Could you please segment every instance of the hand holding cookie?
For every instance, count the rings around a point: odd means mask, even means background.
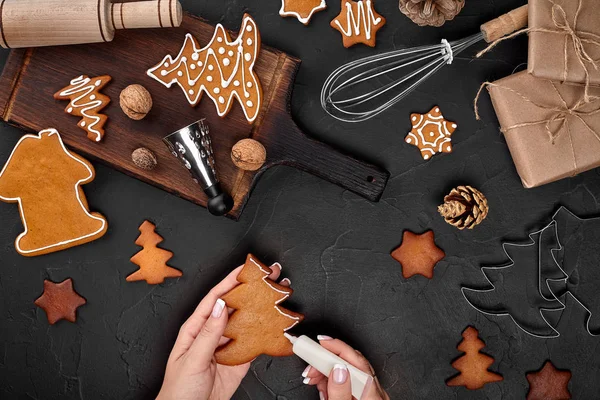
[[[307,367],[302,374],[305,384],[316,386],[319,391],[319,398],[323,400],[353,400],[348,370],[345,365],[336,365],[328,378],[311,366]],[[389,400],[390,398],[380,385],[373,368],[365,357],[359,352],[347,344],[340,340],[325,336],[319,335],[318,338],[321,346],[343,359],[353,366],[373,376],[373,382],[370,387],[366,387],[361,400]]]
[[[220,298],[240,284],[236,279],[244,266],[240,266],[234,270],[222,281],[209,292],[186,322],[182,326],[168,360],[163,384],[157,399],[161,400],[178,399],[202,400],[213,399],[227,399],[232,397],[249,369],[250,363],[234,366],[226,366],[217,364],[214,355],[217,348],[229,341],[222,336],[228,321],[228,315],[225,302]],[[271,266],[272,272],[268,278],[274,281],[278,279],[281,273],[281,267],[278,263]],[[290,280],[284,279],[278,283],[283,286],[290,286]]]

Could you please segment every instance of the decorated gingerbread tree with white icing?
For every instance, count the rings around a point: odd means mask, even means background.
[[[267,354],[273,356],[287,356],[292,354],[292,345],[283,334],[303,320],[303,315],[288,310],[278,305],[285,300],[294,292],[291,288],[277,284],[267,278],[273,271],[263,264],[250,253],[237,279],[241,284],[236,287],[222,297],[228,307],[235,309],[228,322],[224,336],[232,340],[217,350],[215,356],[218,363],[228,365],[239,365],[250,361],[262,354]]]
[[[262,92],[259,80],[254,70],[254,66],[260,51],[260,36],[256,23],[248,14],[244,15],[240,32],[236,40],[232,41],[229,34],[221,24],[217,25],[212,40],[202,49],[197,41],[191,34],[187,34],[182,48],[178,55],[173,59],[170,54],[166,56],[161,63],[147,71],[148,75],[169,88],[175,83],[183,90],[188,102],[193,106],[197,106],[204,92],[214,101],[219,116],[223,117],[230,111],[235,97],[242,107],[248,121],[252,123],[256,118],[259,112],[262,100]]]

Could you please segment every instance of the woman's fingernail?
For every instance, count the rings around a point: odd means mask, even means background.
[[[317,338],[319,341],[323,341],[332,340],[333,338],[329,336],[325,335],[318,335]]]
[[[310,365],[306,367],[302,374],[302,377],[305,378],[307,377],[309,372],[311,368],[311,366]]]
[[[348,377],[348,370],[346,365],[342,364],[336,364],[334,365],[333,374],[333,379],[336,384],[344,384],[346,381]]]
[[[303,384],[308,385],[310,382],[311,378],[307,377],[304,379],[303,380]]]
[[[281,264],[277,262],[278,263],[274,263],[273,266],[272,264],[270,268],[273,270],[274,267],[278,268],[281,272],[282,268],[282,265]]]
[[[214,306],[211,314],[213,318],[218,318],[221,316],[225,306],[225,302],[221,299],[218,299]]]
[[[285,278],[280,281],[280,284],[290,286],[291,284],[291,280],[287,278]]]
[[[319,400],[325,400],[325,396],[323,392],[321,391],[319,391]]]

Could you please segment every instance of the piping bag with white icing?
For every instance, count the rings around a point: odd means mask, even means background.
[[[351,382],[352,396],[357,399],[360,400],[366,390],[372,383],[373,377],[353,366],[338,356],[327,350],[311,339],[304,335],[296,337],[284,332],[285,337],[293,344],[293,351],[295,354],[324,375],[328,377],[336,364],[343,364],[347,366]]]

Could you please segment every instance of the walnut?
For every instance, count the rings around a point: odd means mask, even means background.
[[[260,169],[266,161],[266,151],[263,145],[258,141],[251,139],[242,139],[233,146],[231,153],[232,160],[235,165],[242,170],[253,171]]]
[[[154,153],[148,149],[143,147],[137,149],[133,151],[132,155],[132,159],[135,165],[145,170],[153,170],[157,165],[157,159]]]
[[[141,120],[148,114],[151,109],[153,104],[151,95],[144,87],[138,84],[134,84],[125,88],[120,94],[120,106],[124,113],[130,118],[134,120]]]

